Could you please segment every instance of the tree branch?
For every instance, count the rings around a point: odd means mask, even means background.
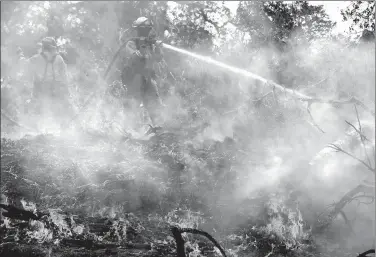
[[[309,87],[313,88],[311,87],[315,87],[321,84],[326,81],[337,72],[343,67],[338,67],[334,69],[331,74],[330,74],[326,77],[315,83],[307,86],[308,85],[304,86],[303,85],[296,87],[298,88],[305,87],[305,88]]]
[[[306,109],[312,121],[314,126],[319,129],[322,133],[324,133],[326,132],[322,130],[314,120],[314,119],[310,111],[310,104],[308,104],[307,107],[307,109]]]
[[[370,143],[372,142],[361,132],[352,124],[349,122],[345,120],[345,122],[355,130],[363,139]]]
[[[358,111],[356,105],[354,105],[354,106],[356,113],[357,118],[359,127],[359,134],[361,142],[363,146],[364,151],[368,162],[369,166],[372,166],[370,159],[368,155],[368,153],[365,146],[364,140],[364,136],[362,136],[362,129],[359,117]]]
[[[269,95],[273,93],[273,91],[271,91],[267,93],[260,97],[256,99],[252,99],[253,102],[260,102],[261,101]]]
[[[331,222],[342,210],[346,205],[356,198],[355,198],[358,193],[368,191],[372,192],[374,191],[374,187],[363,185],[359,185],[344,195],[338,202],[334,204],[334,209],[329,213],[328,218],[325,223],[320,226],[318,226],[322,228],[328,226]]]
[[[333,149],[338,152],[341,152],[349,156],[358,161],[368,168],[372,173],[375,173],[375,169],[374,169],[365,162],[353,155],[344,150],[340,147],[334,144],[330,144],[327,146]]]
[[[347,216],[343,210],[342,210],[338,213],[340,213],[345,221],[345,222],[349,228],[351,232],[355,235],[355,233],[353,229],[349,219],[348,220]]]
[[[358,255],[357,257],[366,257],[369,255],[367,254],[374,253],[375,253],[375,249],[371,249],[369,250],[364,252]]]
[[[358,200],[360,205],[360,203],[365,204],[368,205],[368,204],[372,204],[374,202],[375,198],[374,196],[368,195],[360,195],[358,196],[354,196],[350,201]],[[371,199],[371,201],[366,203],[365,202],[360,202],[359,199],[360,198],[366,198]]]
[[[298,97],[299,100],[307,102],[310,104],[317,103],[323,103],[332,104],[330,105],[336,106],[348,104],[354,104],[362,106],[364,109],[374,116],[375,116],[375,112],[369,108],[362,102],[358,99],[356,97],[352,96],[352,97],[346,100],[341,100],[343,101],[337,100],[328,100],[317,98],[308,98]]]

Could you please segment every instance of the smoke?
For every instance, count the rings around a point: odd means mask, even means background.
[[[341,197],[365,179],[373,180],[368,171],[356,160],[341,153],[334,153],[328,158],[324,158],[320,164],[309,165],[310,161],[330,143],[340,140],[350,140],[358,135],[346,136],[350,128],[346,121],[358,126],[354,104],[340,104],[336,105],[314,102],[310,107],[311,118],[306,109],[306,102],[296,101],[297,96],[306,99],[313,98],[343,101],[353,97],[360,99],[365,105],[372,108],[374,104],[374,45],[363,43],[350,45],[328,38],[292,45],[282,55],[268,45],[256,51],[251,56],[235,54],[233,58],[224,51],[218,61],[211,58],[164,44],[166,49],[178,52],[186,62],[179,66],[193,86],[189,92],[199,91],[191,103],[198,105],[198,111],[210,125],[194,139],[202,144],[206,141],[223,141],[227,137],[237,138],[239,144],[246,146],[247,153],[232,164],[236,168],[230,168],[226,172],[233,173],[237,180],[235,190],[228,188],[215,196],[207,195],[207,202],[215,206],[230,206],[217,208],[212,214],[220,220],[224,227],[233,227],[237,210],[247,199],[256,197],[260,191],[275,192],[281,183],[289,182],[306,197],[300,205],[307,219],[313,222],[316,217],[312,212],[323,210],[319,205],[324,206],[340,200]],[[280,86],[267,81],[278,79],[277,71],[269,68],[267,64],[272,56],[288,63],[284,71],[286,77],[292,76],[296,78],[292,85]],[[353,225],[356,231],[366,230],[370,239],[373,233],[363,225],[365,220],[373,220],[374,210],[368,207],[356,207],[353,203],[344,209],[352,216],[360,215],[365,219]],[[362,125],[369,128],[367,134],[371,139],[374,132],[373,116],[358,104],[357,108]],[[359,140],[354,148],[345,148],[360,159],[367,158]],[[272,94],[262,100],[262,107],[256,106],[255,101],[269,92]],[[361,246],[360,242],[350,236],[346,239],[352,241],[354,246]],[[292,86],[298,89],[294,91],[287,88]],[[284,117],[281,123],[276,117]],[[315,124],[320,127],[324,133],[317,129]],[[244,221],[237,219],[238,225]],[[368,147],[369,155],[373,149]],[[345,226],[343,219],[341,225],[336,226]]]
[[[261,193],[279,193],[282,199],[289,198],[289,192],[282,190],[288,184],[301,193],[299,207],[304,219],[312,224],[324,207],[338,200],[361,181],[370,178],[368,171],[357,161],[341,153],[334,153],[324,158],[317,158],[315,163],[309,164],[328,144],[356,137],[345,136],[350,127],[346,124],[346,120],[358,127],[353,104],[337,105],[315,102],[310,107],[312,119],[307,111],[307,102],[296,100],[315,98],[345,100],[354,95],[367,106],[374,106],[375,84],[374,46],[363,44],[348,47],[345,43],[327,39],[315,40],[299,44],[287,42],[291,46],[282,53],[272,46],[266,45],[258,49],[244,49],[237,38],[228,44],[238,43],[237,48],[230,50],[223,46],[221,56],[209,57],[209,52],[200,54],[164,44],[166,56],[174,55],[176,63],[167,63],[174,77],[158,83],[166,83],[169,90],[162,96],[165,107],[159,112],[164,126],[172,130],[195,130],[191,137],[180,133],[178,139],[184,143],[180,150],[187,167],[183,177],[187,183],[183,188],[204,198],[215,220],[225,228],[231,228],[259,215],[264,206],[248,204],[252,199],[259,199]],[[160,166],[150,161],[142,147],[136,147],[127,143],[112,145],[126,132],[137,133],[142,126],[140,105],[136,102],[128,101],[124,110],[124,101],[103,94],[108,84],[101,80],[97,70],[104,70],[94,63],[79,70],[72,69],[83,79],[70,89],[77,88],[82,99],[77,99],[76,111],[89,91],[98,90],[98,94],[82,112],[72,128],[59,135],[59,142],[52,141],[51,153],[55,158],[45,155],[44,163],[51,165],[59,159],[64,168],[69,167],[62,159],[70,160],[77,165],[78,178],[76,184],[62,184],[68,191],[90,183],[98,186],[105,181],[135,179],[141,184],[145,182],[145,193],[148,189],[158,197],[164,193],[167,174]],[[372,234],[365,222],[374,219],[374,209],[366,206],[358,207],[350,203],[345,210],[352,219],[358,219],[353,226],[356,232],[363,231],[364,239]],[[197,157],[199,151],[207,151],[213,155],[225,152],[233,159],[225,161],[224,168],[210,165],[211,156],[204,158]],[[362,107],[358,107],[361,124],[368,128],[367,137],[374,142],[374,119]],[[116,192],[117,202],[126,201],[135,202],[131,209],[140,206],[139,197],[143,192],[137,191],[137,196]],[[358,140],[352,148],[345,144],[346,149],[363,160],[365,154]],[[49,132],[57,131],[59,123],[46,119],[40,124],[41,130],[50,127]],[[210,172],[217,175],[205,184],[208,188],[196,188],[192,183],[207,179],[206,175]],[[274,60],[284,64],[282,75],[269,64]],[[80,58],[82,62],[93,59],[90,52],[82,52]],[[50,177],[61,177],[65,169],[51,170]],[[105,202],[106,197],[92,189],[89,194]],[[347,242],[353,242],[354,246],[361,246],[360,241],[350,236]],[[26,115],[16,114],[21,122],[28,123]],[[240,207],[249,215],[238,217]],[[345,226],[341,220],[335,221],[337,227]],[[105,46],[112,46],[113,42],[106,39]],[[22,95],[20,87],[16,87],[16,95]],[[214,148],[221,143],[226,150]],[[236,147],[232,147],[229,139],[234,140]],[[115,82],[113,89],[119,89],[119,84]],[[292,77],[291,84],[284,84]],[[12,60],[9,66],[16,67]],[[29,166],[30,171],[37,167]],[[83,76],[88,71],[89,76]]]

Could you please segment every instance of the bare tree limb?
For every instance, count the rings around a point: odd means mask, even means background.
[[[271,91],[267,93],[260,97],[256,99],[251,100],[254,102],[258,102],[263,100],[264,99],[269,95],[273,93],[273,91]]]
[[[333,149],[338,152],[341,152],[353,158],[354,159],[355,159],[361,163],[365,166],[373,173],[375,173],[375,169],[374,169],[365,162],[353,155],[344,150],[340,147],[334,144],[330,144],[327,146]]]
[[[362,133],[359,133],[360,139],[363,146],[364,151],[368,162],[369,166],[372,166],[370,159],[368,155],[368,153],[366,149],[364,141],[364,136],[363,138]],[[358,111],[356,105],[354,105],[354,106],[356,113],[357,118],[359,127],[359,132],[362,132],[362,129],[359,117]]]
[[[337,100],[328,100],[317,98],[307,98],[299,97],[298,99],[302,101],[308,102],[309,104],[316,103],[325,103],[330,104],[334,106],[336,106],[348,104],[354,104],[362,106],[363,108],[374,116],[375,116],[375,112],[369,108],[362,102],[358,99],[356,97],[352,96],[352,97],[346,100],[341,100],[343,101]]]
[[[316,82],[313,84],[306,86],[308,85],[303,86],[303,85],[296,87],[299,88],[303,88],[301,87],[307,88],[311,87],[309,88],[315,87],[321,84],[326,81],[342,68],[343,67],[338,67],[334,69],[329,75],[317,82]]]
[[[338,213],[340,213],[345,221],[346,224],[349,228],[351,232],[355,235],[355,233],[353,229],[349,219],[348,220],[347,216],[343,210],[342,210]]]
[[[365,152],[366,157],[368,161],[370,168],[372,165],[370,159],[366,150],[365,144],[364,142],[365,140],[369,142],[371,141],[365,136],[364,135],[362,132],[357,129],[354,125],[347,121],[344,121],[353,128],[354,128],[354,129],[360,136],[361,141],[363,148]]]
[[[316,122],[315,122],[313,117],[310,111],[310,105],[308,102],[307,108],[308,109],[306,109],[311,119],[311,122],[312,120],[314,126],[319,129],[322,133],[325,133],[325,131],[320,128]]]
[[[363,139],[370,143],[372,142],[361,132],[351,123],[347,121],[345,121],[348,125],[352,127]]]
[[[370,195],[360,195],[359,196],[355,196],[350,200],[352,201],[354,200],[358,200],[359,204],[363,204],[368,205],[373,203],[375,199],[375,197]],[[368,198],[372,200],[369,202],[363,202],[359,201],[359,198]]]
[[[354,200],[357,195],[358,194],[362,192],[365,193],[366,191],[373,192],[375,187],[363,185],[358,185],[358,186],[351,190],[347,193],[335,204],[334,205],[334,209],[329,213],[328,218],[325,223],[318,227],[325,227],[329,225],[334,218],[338,216],[345,206],[349,203]]]

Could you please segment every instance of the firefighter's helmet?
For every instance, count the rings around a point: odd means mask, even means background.
[[[47,37],[42,40],[41,45],[43,50],[50,50],[55,49],[57,48],[57,44],[54,38],[50,37]]]
[[[147,27],[151,28],[153,25],[152,21],[145,17],[140,17],[134,21],[132,25],[133,28],[136,28]]]

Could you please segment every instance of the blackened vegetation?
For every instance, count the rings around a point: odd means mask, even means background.
[[[146,185],[147,192],[140,189],[141,184],[133,179],[119,176],[122,172],[121,166],[115,164],[91,167],[95,172],[95,176],[91,178],[93,183],[88,183],[80,174],[78,165],[58,155],[67,151],[63,146],[61,140],[50,135],[40,135],[38,136],[27,136],[19,140],[2,139],[1,146],[1,184],[3,202],[1,206],[2,211],[1,236],[3,244],[0,249],[2,256],[21,256],[24,252],[33,253],[29,256],[46,256],[50,250],[53,255],[70,256],[103,256],[114,254],[121,256],[176,256],[175,244],[170,241],[163,242],[170,234],[168,224],[150,222],[147,217],[150,213],[161,209],[167,200],[171,201],[169,194],[158,200],[158,195],[150,185]],[[134,145],[140,145],[147,150],[145,156],[151,160],[160,160],[160,164],[167,169],[169,186],[174,195],[173,202],[185,199],[182,188],[181,177],[187,164],[179,154],[184,146],[178,143],[180,138],[173,133],[163,133],[143,142],[132,141],[127,143]],[[205,252],[204,256],[214,256],[210,247],[205,244],[204,240],[199,240],[198,247]],[[77,154],[86,157],[85,149],[76,148]],[[126,159],[119,150],[114,161]],[[26,207],[25,202],[34,203],[36,206]],[[197,205],[198,201],[191,197],[193,203],[184,203]],[[180,233],[198,231],[183,229]],[[214,147],[222,148],[219,141]],[[109,154],[105,151],[101,150],[102,155]],[[212,163],[214,170],[219,166]],[[207,159],[211,156],[197,156]],[[201,233],[210,239],[210,235]]]
[[[25,221],[34,220],[40,220],[43,215],[44,214],[37,214],[37,215],[29,211],[26,211],[13,206],[9,205],[0,204],[0,208],[1,208],[7,211],[2,213],[3,216],[11,218]]]
[[[59,213],[46,212],[36,215],[32,212],[7,205],[0,205],[2,209],[7,210],[7,212],[3,212],[3,216],[11,219],[9,226],[3,226],[1,236],[4,243],[1,247],[2,256],[10,256],[11,252],[15,256],[20,256],[22,248],[32,248],[32,252],[38,252],[43,246],[48,246],[56,252],[63,252],[63,256],[70,256],[79,249],[76,248],[83,248],[95,254],[92,256],[100,256],[104,253],[121,253],[125,254],[128,251],[142,251],[146,252],[152,250],[151,244],[143,241],[143,237],[138,230],[132,227],[132,222],[116,219],[96,217],[88,217]],[[36,224],[31,221],[38,221],[40,226],[50,233],[51,237],[45,236],[42,243],[42,237],[33,238],[31,232],[36,230]],[[57,215],[62,218],[59,222],[53,217]],[[31,243],[37,244],[33,247],[27,245]],[[62,248],[61,250],[56,249],[56,244]],[[45,256],[42,254],[36,254],[33,256]],[[75,256],[86,256],[78,253]]]
[[[157,191],[149,190],[146,195],[141,193],[139,181],[129,178],[121,177],[122,167],[117,164],[126,158],[118,149],[113,163],[101,166],[90,166],[95,172],[90,185],[78,172],[79,166],[58,156],[57,149],[64,152],[60,140],[50,135],[40,135],[35,137],[29,136],[17,141],[1,139],[2,161],[1,165],[2,193],[7,199],[7,204],[2,204],[2,222],[6,216],[7,221],[2,223],[1,236],[4,243],[0,247],[2,256],[22,256],[23,252],[33,253],[29,256],[44,256],[48,254],[64,256],[106,256],[110,255],[125,256],[180,256],[192,250],[180,233],[190,232],[205,236],[225,255],[223,249],[208,233],[188,228],[170,230],[169,224],[149,221],[148,215],[161,209],[170,196],[154,199]],[[229,163],[225,161],[231,159],[232,148],[237,146],[229,139],[210,145],[210,150],[201,152],[180,143],[179,136],[174,133],[162,133],[151,137],[148,141],[127,140],[133,146],[139,145],[145,149],[145,157],[152,161],[159,160],[158,165],[168,170],[169,188],[175,198],[169,202],[182,201],[186,198],[183,186],[185,169],[190,163],[185,163],[180,152],[191,150],[191,155],[202,161],[206,160],[207,168],[217,172],[219,178],[231,173],[225,171],[229,169]],[[227,248],[238,246],[245,249],[238,252],[238,256],[249,256],[249,253],[257,252],[258,256],[264,256],[270,253],[286,256],[304,256],[299,248],[306,247],[308,252],[318,254],[311,241],[297,241],[293,247],[274,235],[257,231],[253,226],[260,226],[261,222],[251,220],[236,226],[244,229],[233,233],[242,238],[240,244],[228,239],[223,240]],[[215,256],[211,248],[212,244],[208,244],[200,238],[197,244],[203,256]],[[35,207],[27,209],[21,199],[35,203]],[[217,153],[216,161],[207,152]],[[85,156],[85,148],[81,153],[78,147],[75,151]],[[175,240],[167,240],[173,233]],[[108,154],[105,150],[101,150],[102,155]],[[193,204],[184,203],[192,209]],[[63,176],[56,180],[56,174]],[[208,187],[214,187],[208,181]],[[205,209],[204,203],[199,209]],[[50,208],[59,208],[62,210],[54,210]],[[266,217],[263,213],[259,216]],[[270,222],[266,221],[262,226]],[[197,199],[194,203],[199,204]]]
[[[46,256],[46,248],[56,254],[66,256],[86,256],[89,252],[92,257],[113,254],[120,256],[138,256],[175,256],[174,251],[175,246],[170,242],[166,244],[155,241],[167,239],[168,227],[164,230],[162,225],[150,224],[149,220],[140,220],[129,212],[136,212],[141,218],[160,208],[158,201],[154,198],[157,194],[150,185],[142,185],[133,179],[119,177],[116,173],[122,174],[121,167],[115,164],[98,167],[93,166],[96,176],[91,178],[94,184],[88,183],[81,177],[78,166],[73,162],[60,158],[58,154],[65,151],[60,140],[49,135],[27,136],[20,140],[15,140],[2,139],[1,149],[2,201],[8,203],[0,205],[2,213],[1,233],[2,241],[6,243],[1,246],[2,256],[20,256],[25,252],[31,252],[33,256]],[[178,157],[172,153],[179,151],[179,146],[173,143],[177,139],[170,133],[166,133],[147,141],[139,142],[133,141],[128,143],[136,145],[140,144],[147,149],[147,156],[152,159],[159,159],[168,170],[175,170],[176,173],[168,172],[174,185],[184,167]],[[25,202],[30,202],[36,205],[26,209]],[[111,213],[111,208],[117,208],[115,218]],[[148,188],[147,192],[140,190],[140,185]],[[147,232],[148,228],[153,228],[154,233]],[[159,236],[157,230],[166,231]],[[96,213],[91,218],[90,212]]]
[[[1,234],[3,244],[0,246],[0,252],[5,256],[21,256],[23,249],[34,254],[29,256],[43,256],[42,245],[38,246],[38,242],[27,233],[32,230],[34,225],[31,221],[39,221],[44,224],[44,228],[51,232],[52,237],[42,244],[49,246],[50,251],[61,253],[61,249],[66,249],[62,256],[84,256],[85,249],[93,254],[92,256],[101,256],[101,254],[121,254],[118,256],[129,256],[124,254],[131,252],[139,253],[142,256],[159,256],[163,253],[166,256],[172,256],[173,250],[171,244],[161,245],[153,245],[147,242],[140,242],[145,240],[145,236],[132,226],[131,222],[107,218],[93,217],[86,217],[59,213],[63,219],[59,224],[52,221],[53,213],[41,212],[35,214],[31,211],[25,210],[12,206],[1,204],[0,207],[8,212],[1,213],[12,220],[11,226],[3,226]],[[208,238],[221,251],[222,255],[226,257],[224,250],[214,238],[207,233],[196,229],[186,228],[179,228],[172,226],[171,231],[176,241],[177,253],[177,257],[185,257],[184,241],[180,233],[190,233],[202,235]],[[57,240],[60,247],[60,251],[55,247]],[[31,243],[36,243],[35,247],[27,245]],[[159,228],[163,231],[163,225]]]

